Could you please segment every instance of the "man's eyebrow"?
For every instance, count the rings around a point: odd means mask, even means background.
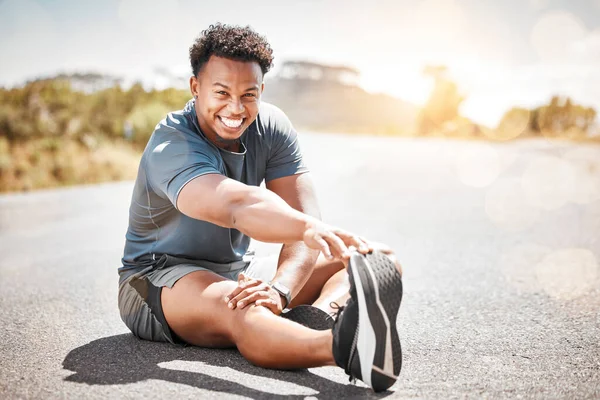
[[[216,82],[212,85],[215,86],[219,86],[224,88],[228,90],[230,90],[230,88],[226,85],[222,83],[218,82]],[[259,90],[258,86],[254,86],[245,90],[246,92],[249,91],[257,91]]]

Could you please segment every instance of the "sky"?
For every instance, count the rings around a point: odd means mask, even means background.
[[[274,50],[276,67],[286,60],[307,60],[354,67],[361,72],[361,86],[369,91],[386,93],[420,105],[427,99],[433,83],[421,73],[425,65],[446,65],[465,97],[461,112],[478,122],[494,126],[506,110],[514,106],[532,107],[547,102],[553,94],[570,96],[577,102],[600,110],[600,0],[381,0],[377,1],[335,0],[286,1],[282,0],[224,1],[182,0],[0,0],[0,86],[17,86],[30,79],[62,72],[98,72],[146,80],[155,78],[153,71],[160,67],[179,75],[189,75],[188,48],[201,31],[213,22],[248,25],[267,37]]]

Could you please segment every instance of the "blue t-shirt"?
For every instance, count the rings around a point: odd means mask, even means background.
[[[258,116],[241,137],[241,153],[235,153],[216,147],[201,132],[196,117],[194,100],[190,100],[183,110],[170,113],[156,127],[142,155],[129,211],[129,221],[121,270],[146,266],[164,254],[200,261],[206,261],[207,267],[213,264],[227,264],[241,261],[248,248],[250,238],[235,229],[224,228],[208,222],[191,218],[176,209],[178,195],[186,184],[195,178],[205,174],[220,174],[248,185],[259,186],[262,182],[309,171],[303,161],[296,133],[288,118],[279,108],[267,103],[261,102]]]

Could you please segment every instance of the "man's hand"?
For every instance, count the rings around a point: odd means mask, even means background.
[[[230,309],[243,309],[248,306],[253,304],[257,306],[263,306],[267,308],[277,315],[281,314],[283,307],[283,300],[278,292],[269,285],[261,280],[247,277],[244,273],[240,273],[238,277],[238,284],[237,288],[224,298]]]
[[[338,228],[333,227],[319,221],[320,222],[308,225],[304,233],[303,238],[304,243],[309,247],[313,249],[320,250],[327,259],[338,259],[347,262],[351,255],[351,246],[364,255],[373,249],[364,239],[359,236]]]

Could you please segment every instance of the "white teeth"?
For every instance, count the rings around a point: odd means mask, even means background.
[[[220,117],[221,120],[227,127],[232,128],[236,128],[240,127],[243,121],[243,117],[242,119],[231,119],[223,117]]]

